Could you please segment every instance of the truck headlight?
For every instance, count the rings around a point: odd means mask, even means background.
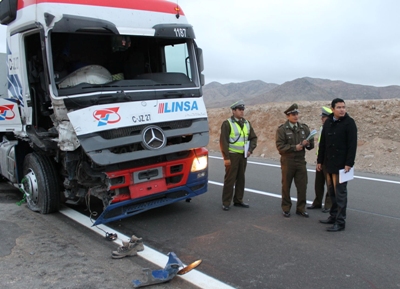
[[[191,172],[194,172],[203,170],[207,168],[208,164],[208,157],[206,156],[202,156],[200,157],[196,157],[193,161],[191,169]]]

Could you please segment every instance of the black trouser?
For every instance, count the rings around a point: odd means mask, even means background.
[[[239,153],[229,153],[231,164],[230,166],[225,167],[225,173],[223,190],[222,197],[222,202],[224,206],[230,206],[232,199],[232,195],[233,197],[233,203],[242,203],[244,194],[245,182],[245,172],[247,164],[247,158],[245,158],[243,153],[239,154]],[[235,194],[233,195],[233,187],[235,187]]]
[[[327,173],[326,178],[327,183],[328,187],[328,191],[332,202],[332,206],[330,212],[330,218],[335,219],[337,224],[344,226],[345,224],[347,204],[347,182],[340,184],[339,181],[339,174],[331,174]]]
[[[314,185],[315,191],[315,198],[312,204],[313,206],[318,207],[322,206],[322,203],[325,189],[326,179],[326,174],[325,165],[322,165],[322,170],[320,171],[316,171],[315,180],[315,187]],[[329,191],[327,190],[325,198],[324,207],[326,209],[330,209],[332,204],[331,205],[331,200],[329,196]]]

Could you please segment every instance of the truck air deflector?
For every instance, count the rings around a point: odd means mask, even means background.
[[[155,36],[159,37],[176,38],[186,38],[195,39],[195,36],[194,31],[192,25],[188,24],[160,24],[154,26],[155,32]]]
[[[119,34],[118,30],[114,24],[108,21],[99,19],[79,16],[71,15],[63,15],[62,19],[56,22],[53,28],[53,32],[76,32],[80,30],[94,30],[98,31],[100,29],[104,29],[112,32],[115,34]]]

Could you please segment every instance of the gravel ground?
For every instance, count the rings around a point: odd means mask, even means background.
[[[355,172],[361,171],[389,175],[400,176],[400,131],[397,126],[400,120],[400,99],[372,100],[352,100],[346,101],[347,111],[356,122],[358,130],[358,146],[355,163]],[[252,156],[278,161],[280,157],[275,145],[275,136],[277,128],[286,121],[286,117],[282,112],[294,102],[270,102],[246,107],[245,118],[251,122],[258,137],[258,145]],[[306,123],[311,129],[319,129],[321,124],[320,114],[322,106],[330,106],[330,102],[324,101],[295,101],[299,104],[300,116],[300,122]],[[219,138],[221,123],[232,114],[229,108],[208,109],[210,129],[210,141],[208,147],[211,151],[219,152]],[[311,165],[316,163],[316,149],[306,152],[306,162]]]
[[[152,270],[161,269],[138,256],[115,259],[111,259],[111,251],[117,249],[118,245],[113,242],[108,241],[101,235],[87,229],[59,213],[44,215],[30,211],[24,203],[20,206],[15,204],[23,197],[16,189],[2,182],[0,188],[0,269],[1,273],[0,288],[17,289],[74,288],[90,289],[105,288],[134,288],[131,282],[135,279],[143,279],[142,268],[148,268]],[[176,276],[171,282],[146,287],[160,289],[177,288],[187,289],[196,287]]]

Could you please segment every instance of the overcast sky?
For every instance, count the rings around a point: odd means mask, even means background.
[[[190,22],[194,27],[198,45],[203,48],[206,84],[216,80],[221,83],[240,82],[256,80],[279,84],[302,77],[310,77],[344,81],[351,83],[377,86],[400,85],[400,1],[396,0],[243,0],[177,0]],[[4,41],[0,42],[0,50],[5,52]],[[4,35],[5,27],[1,26],[0,35]]]
[[[394,0],[259,0],[237,1],[233,0],[177,0],[189,20],[194,27],[198,45],[203,49],[205,64],[205,73],[206,82],[216,81],[223,83],[257,80],[280,84],[301,77],[310,77],[344,81],[351,83],[377,86],[400,85],[400,1]]]

